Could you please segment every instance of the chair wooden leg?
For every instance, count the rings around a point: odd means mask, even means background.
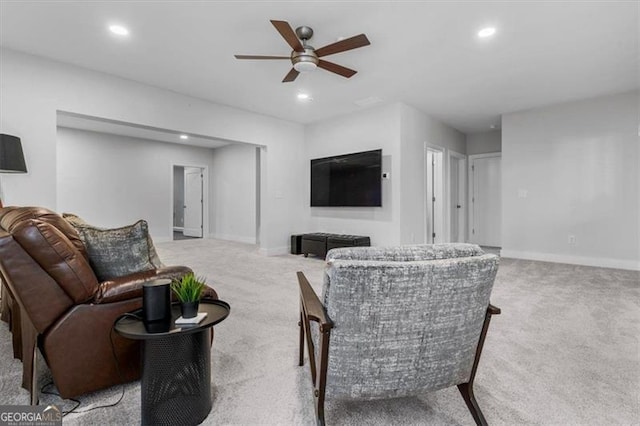
[[[471,383],[464,383],[457,386],[465,402],[475,421],[478,426],[487,426],[488,424],[481,411],[476,399],[475,398],[472,385]]]
[[[489,305],[486,312],[484,321],[476,351],[474,362],[472,366],[469,382],[460,384],[457,386],[463,398],[477,425],[482,426],[486,426],[487,422],[483,415],[475,398],[473,390],[473,385],[483,347],[490,321],[492,315],[500,314],[500,309],[490,304]]]
[[[304,320],[302,310],[300,314],[300,319],[298,324],[300,329],[299,334],[299,366],[303,366],[304,348],[304,327],[303,322]]]
[[[314,395],[316,402],[316,410],[318,425],[324,426],[325,422],[324,415],[324,408],[326,388],[326,382],[328,367],[330,332],[331,328],[322,326],[320,328],[320,353],[319,364],[317,369],[318,373],[317,380],[315,383],[315,388]]]
[[[301,305],[301,314],[300,321],[301,325],[300,336],[300,365],[303,365],[303,344],[306,339],[309,362],[314,390],[313,393],[317,424],[321,426],[325,425],[324,412],[324,404],[326,387],[328,364],[330,333],[333,324],[327,315],[324,307],[311,287],[308,281],[302,272],[297,273],[300,287]],[[311,334],[311,321],[318,323],[320,335],[319,336],[318,348],[315,347]],[[319,349],[318,353],[316,353],[316,349]]]
[[[324,399],[317,399],[316,402],[317,406],[316,407],[317,421],[317,425],[320,426],[325,426],[324,411]]]

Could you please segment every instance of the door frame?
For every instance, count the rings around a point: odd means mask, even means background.
[[[210,216],[209,209],[209,168],[207,165],[187,163],[176,163],[172,162],[169,167],[170,179],[170,196],[168,202],[169,210],[169,215],[170,231],[169,235],[173,236],[173,215],[174,199],[173,201],[174,193],[174,178],[173,173],[174,167],[183,167],[200,168],[202,171],[203,188],[202,193],[203,200],[202,207],[203,210],[202,215],[202,238],[204,239],[209,238],[209,220]]]
[[[473,201],[474,175],[472,172],[473,160],[483,158],[497,157],[502,158],[502,152],[491,152],[488,153],[468,155],[467,165],[468,187],[467,185],[468,191],[467,204],[469,205],[468,214],[468,221],[467,219],[468,226],[467,241],[471,242],[472,238],[472,232],[474,220],[474,205]]]
[[[451,182],[450,176],[451,164],[451,159],[454,158],[461,160],[461,166],[459,169],[458,185],[461,190],[463,200],[468,200],[468,193],[467,178],[468,174],[467,165],[469,163],[467,155],[451,150],[447,150],[447,178],[446,182],[447,188],[447,197],[446,214],[448,219],[452,217]],[[462,220],[459,220],[459,226],[458,233],[463,242],[468,241],[467,229],[469,228],[467,221],[468,221],[468,214],[463,213]],[[447,227],[448,237],[447,241],[452,242],[451,227],[450,220],[446,221],[449,222]],[[463,204],[463,210],[470,211],[468,203],[466,208]]]
[[[262,216],[262,200],[265,199],[263,195],[263,190],[265,190],[263,183],[265,178],[263,175],[263,169],[267,166],[265,165],[266,157],[266,147],[262,146],[255,146],[255,163],[256,171],[255,194],[256,198],[255,203],[255,218],[256,222],[255,233],[255,245],[261,248],[262,234],[261,224]]]
[[[436,231],[436,238],[438,243],[448,241],[448,221],[446,215],[446,205],[448,196],[446,194],[448,188],[446,176],[447,171],[447,160],[446,149],[440,146],[430,144],[425,141],[424,146],[423,160],[424,162],[424,215],[423,219],[424,227],[424,239],[425,243],[433,242],[432,237],[429,233],[430,228],[429,221],[429,206],[430,200],[427,198],[429,178],[428,151],[434,151],[440,154],[441,158],[441,171],[440,175],[441,189],[442,193],[440,197],[442,201],[439,208],[440,214],[440,223],[435,225],[435,228],[440,230],[440,237]]]
[[[171,186],[172,190],[172,199],[174,203],[174,209],[173,213],[175,214],[175,174],[176,168],[182,168],[183,180],[184,178],[184,168],[181,166],[173,166],[174,173],[172,176],[172,182]],[[173,228],[173,232],[183,232],[184,228],[184,226],[175,226],[175,217],[173,217],[172,222],[174,224]],[[182,193],[183,199],[184,197],[184,184]],[[182,225],[184,225],[184,217],[182,217],[183,221]],[[184,204],[184,199],[183,201],[183,206]],[[184,211],[183,214],[184,216]]]

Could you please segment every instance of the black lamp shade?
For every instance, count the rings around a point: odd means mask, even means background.
[[[20,138],[10,135],[0,134],[0,173],[26,173],[27,171]]]

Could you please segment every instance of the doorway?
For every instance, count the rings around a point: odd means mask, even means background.
[[[497,153],[469,155],[469,184],[470,192],[469,196],[471,208],[470,213],[470,241],[480,245],[494,247],[501,247],[501,154]]]
[[[203,237],[204,198],[205,194],[204,187],[204,167],[183,166],[173,165],[173,240],[179,240]]]
[[[445,242],[444,231],[444,209],[443,166],[443,151],[437,148],[427,147],[425,152],[426,158],[426,177],[426,204],[425,213],[426,211],[425,241],[430,244]]]
[[[450,242],[466,242],[466,219],[467,215],[466,200],[466,156],[453,151],[449,151],[449,230]]]

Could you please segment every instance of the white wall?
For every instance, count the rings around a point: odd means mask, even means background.
[[[370,237],[372,245],[400,244],[400,104],[393,104],[370,109],[306,126],[305,145],[306,150],[304,162],[305,170],[298,178],[304,185],[304,195],[300,202],[308,212],[309,222],[305,228],[301,228],[300,232],[324,232],[365,235]],[[391,178],[382,182],[382,207],[310,207],[310,159],[371,150],[382,149],[383,161],[383,172],[391,172]]]
[[[262,158],[261,213],[262,223],[260,239],[261,249],[264,253],[285,253],[290,234],[301,227],[300,222],[304,221],[302,200],[304,188],[300,178],[304,172],[304,130],[302,125],[224,106],[113,76],[5,49],[0,49],[0,132],[21,136],[29,174],[3,177],[7,203],[18,205],[36,205],[57,209],[56,159],[56,111],[63,111],[164,129],[265,146]]]
[[[244,242],[255,244],[256,240],[256,147],[249,145],[228,145],[213,150],[213,160],[210,174],[212,199],[210,204],[212,216],[210,234],[215,238]],[[302,162],[302,158],[297,160]]]
[[[57,207],[60,212],[74,212],[95,226],[116,227],[131,224],[140,219],[145,219],[149,224],[150,231],[155,240],[172,240],[173,214],[173,197],[172,191],[173,163],[208,166],[211,171],[213,160],[213,149],[195,147],[59,127],[57,143]],[[208,220],[207,214],[204,219],[206,229]],[[205,183],[205,190],[210,186]]]
[[[449,126],[408,105],[401,104],[401,171],[400,175],[402,180],[400,209],[401,215],[400,244],[425,243],[425,227],[426,223],[425,200],[426,195],[425,178],[425,143],[429,145],[442,148],[445,152],[444,158],[446,159],[448,149],[464,155],[466,150],[464,134]],[[445,211],[443,228],[448,230],[448,215]],[[445,160],[444,167],[444,174],[448,177],[448,166]]]
[[[307,159],[305,179],[306,188],[305,206],[309,209],[311,220],[305,232],[314,231],[370,235],[373,245],[392,245],[424,242],[425,214],[425,142],[465,154],[465,135],[416,109],[401,103],[395,103],[328,120],[307,126],[306,131],[306,147]],[[390,172],[391,178],[383,181],[383,207],[341,208],[309,208],[309,159],[375,149],[383,148],[383,172]]]
[[[471,155],[488,153],[501,152],[502,148],[501,146],[502,142],[501,130],[494,130],[485,132],[467,134],[466,141],[466,151],[467,155]]]
[[[502,122],[502,143],[503,255],[507,257],[527,258],[598,266],[640,269],[638,245],[639,237],[639,174],[638,91],[568,103],[504,115]],[[575,235],[575,245],[568,244],[568,235]],[[520,198],[522,191],[526,191],[528,197]]]

